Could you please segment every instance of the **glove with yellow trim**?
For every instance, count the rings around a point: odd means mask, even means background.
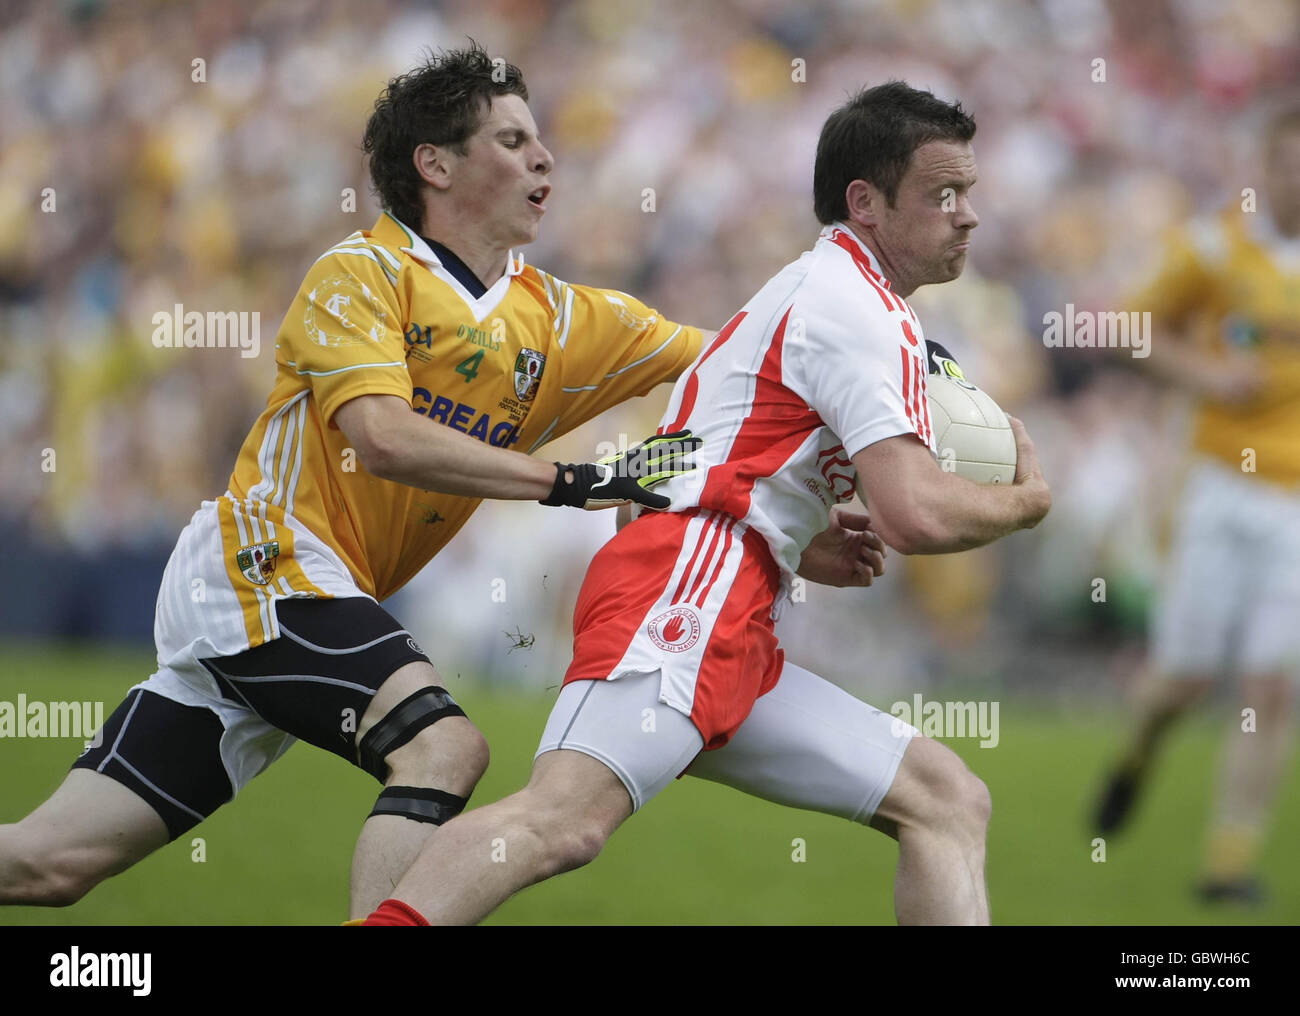
[[[671,503],[669,498],[651,492],[652,488],[695,469],[694,454],[703,444],[687,430],[653,437],[621,454],[602,459],[595,463],[567,464],[556,462],[557,478],[550,494],[541,504],[549,506],[569,506],[593,510],[615,507],[632,502],[657,510],[667,509]]]

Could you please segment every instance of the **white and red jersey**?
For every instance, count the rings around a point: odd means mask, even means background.
[[[705,442],[695,458],[700,467],[655,489],[671,498],[673,513],[699,508],[726,513],[762,534],[781,570],[787,587],[810,540],[828,525],[830,506],[852,499],[857,479],[851,456],[878,440],[912,433],[934,450],[926,391],[925,342],[917,316],[885,279],[874,256],[845,225],[837,223],[823,229],[814,248],[780,271],[731,319],[677,382],[659,433],[688,429]]]

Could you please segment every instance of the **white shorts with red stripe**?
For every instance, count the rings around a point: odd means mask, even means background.
[[[756,699],[777,684],[784,658],[773,629],[773,608],[781,583],[780,572],[760,534],[724,513],[694,509],[680,513],[646,513],[622,529],[592,560],[576,605],[574,657],[564,681],[611,679],[659,671],[659,701],[691,718],[709,750],[725,745],[748,715]]]

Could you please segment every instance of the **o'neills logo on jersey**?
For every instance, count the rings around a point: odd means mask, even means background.
[[[698,641],[701,629],[699,618],[691,608],[683,606],[672,608],[651,620],[647,627],[650,638],[660,649],[670,652],[684,652],[692,648]]]
[[[236,553],[236,562],[241,572],[249,581],[259,585],[265,585],[269,583],[274,574],[280,549],[278,541],[270,541],[242,548]]]
[[[533,400],[537,392],[544,367],[546,357],[538,351],[530,349],[522,349],[517,357],[514,369],[515,388],[517,397],[521,402],[529,402]]]

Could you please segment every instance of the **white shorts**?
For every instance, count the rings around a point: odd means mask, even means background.
[[[276,604],[280,599],[319,596],[344,598],[365,596],[336,552],[290,515],[278,527],[267,519],[266,505],[227,496],[203,503],[182,531],[165,569],[157,600],[154,632],[160,665],[185,664],[197,659],[233,655],[250,648],[248,596],[256,595],[252,634],[258,643],[279,637]],[[236,549],[223,542],[221,515],[231,515],[240,526],[240,542],[277,541],[280,566],[269,579],[256,584],[239,577],[230,560]],[[292,567],[296,586],[286,577]]]
[[[887,793],[915,728],[858,700],[830,682],[786,661],[776,685],[756,700],[751,713],[724,747],[702,752],[703,738],[687,715],[662,704],[658,672],[625,676],[615,681],[581,680],[565,684],[548,721],[537,755],[559,749],[579,751],[605,763],[624,782],[636,811],[681,774],[721,783],[769,801],[867,823]]]
[[[217,715],[226,731],[221,742],[222,758],[236,793],[290,748],[295,738],[276,728],[244,706],[226,699],[202,661],[243,653],[250,644],[245,615],[226,560],[232,550],[223,544],[219,515],[233,501],[242,525],[248,526],[249,540],[279,539],[311,584],[332,598],[370,598],[357,587],[345,564],[330,547],[289,516],[278,530],[256,503],[225,498],[203,502],[181,534],[165,569],[156,605],[155,630],[158,670],[136,686],[184,705],[205,707]],[[284,598],[300,598],[281,576],[256,590],[260,607],[258,621],[262,637],[270,641],[280,636],[276,604]]]
[[[1300,676],[1300,491],[1289,490],[1216,462],[1202,461],[1196,464],[1185,486],[1153,630],[1153,655],[1156,668],[1169,677],[1214,677],[1229,671],[1247,676],[1285,672]]]

